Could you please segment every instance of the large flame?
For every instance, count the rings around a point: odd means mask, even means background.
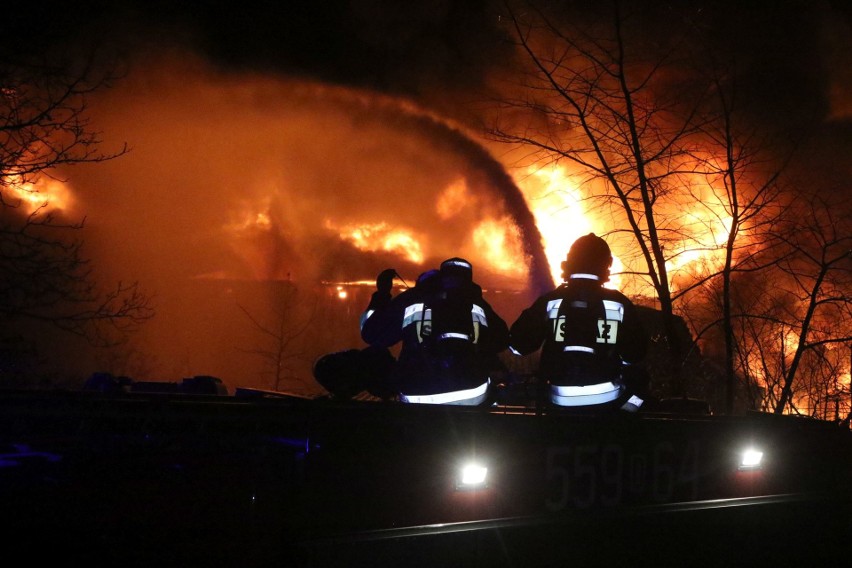
[[[473,231],[473,238],[474,244],[494,272],[508,277],[521,279],[527,269],[525,261],[518,247],[519,236],[515,227],[508,218],[483,220]]]
[[[462,178],[448,185],[439,195],[436,201],[436,211],[441,219],[447,220],[459,213],[467,204],[471,200],[467,186]]]
[[[612,230],[612,222],[596,217],[590,206],[589,195],[584,194],[571,174],[563,166],[549,164],[532,166],[515,172],[516,182],[522,190],[542,235],[546,255],[555,282],[561,281],[561,263],[574,240],[590,232],[602,235]],[[719,269],[729,235],[732,218],[721,198],[724,193],[705,183],[690,195],[690,202],[673,207],[663,215],[669,224],[678,226],[679,239],[670,249],[666,267],[670,275],[701,275]],[[626,252],[613,249],[613,275],[607,287],[619,288],[622,278],[617,274],[625,268],[620,256]],[[638,292],[643,294],[654,295],[648,283],[647,288]]]
[[[249,380],[246,363],[211,340],[211,331],[186,333],[202,315],[215,313],[224,337],[244,323],[241,312],[234,320],[227,302],[198,311],[187,290],[173,286],[192,275],[239,279],[288,278],[303,282],[314,276],[337,282],[369,276],[361,257],[379,257],[374,268],[383,269],[386,256],[395,254],[411,263],[431,262],[440,256],[469,255],[492,273],[509,275],[528,270],[516,227],[498,202],[506,197],[495,189],[502,177],[483,175],[484,152],[469,151],[480,146],[450,136],[455,130],[438,128],[439,121],[411,117],[379,97],[306,83],[208,73],[204,63],[192,58],[174,63],[148,63],[126,81],[103,93],[97,101],[98,128],[122,133],[135,148],[123,159],[74,168],[74,189],[100,239],[90,239],[109,278],[137,278],[158,291],[164,306],[143,337],[179,366],[186,359],[187,372],[198,372],[202,362],[229,380]],[[590,207],[590,190],[572,170],[547,162],[530,169],[504,168],[521,190],[541,235],[553,281],[561,280],[561,264],[573,240],[591,231],[601,235],[620,228],[609,218],[600,220]],[[708,230],[706,242],[720,244],[727,236],[724,207],[705,207],[710,198],[673,212],[685,216],[679,222],[697,235]],[[22,208],[68,208],[71,197],[63,183],[46,180],[40,185],[3,188],[3,199],[20,198]],[[707,250],[676,258],[671,268],[683,268],[715,254]],[[615,243],[613,273],[622,270],[620,258],[633,258],[625,243]],[[338,270],[310,271],[322,261]],[[357,307],[364,298],[350,293],[348,302]],[[359,255],[358,251],[383,252],[388,255]],[[338,255],[322,253],[340,244]],[[349,323],[336,331],[356,330]],[[609,285],[620,287],[616,276]]]
[[[579,190],[562,167],[552,165],[543,167],[530,167],[516,175],[516,180],[524,193],[536,220],[544,242],[545,253],[555,282],[561,281],[561,264],[571,244],[579,237],[592,231],[592,225],[585,209],[582,205],[582,196]]]
[[[448,181],[426,208],[416,195],[402,209],[376,202],[372,207],[359,207],[359,200],[354,200],[355,207],[327,207],[321,225],[312,227],[303,217],[286,214],[286,210],[301,210],[296,194],[285,197],[273,190],[270,196],[235,203],[232,220],[224,227],[234,248],[259,278],[268,277],[273,267],[268,263],[274,243],[282,240],[291,243],[291,253],[306,246],[300,243],[309,235],[326,240],[327,245],[334,247],[336,243],[345,243],[353,250],[376,254],[391,264],[397,258],[408,270],[425,269],[427,262],[450,256],[462,256],[470,259],[488,275],[489,286],[515,286],[524,281],[529,269],[518,225],[500,204],[498,196],[483,195],[481,190],[473,192],[463,176]],[[348,282],[360,281],[358,275],[337,271],[335,276]],[[293,255],[279,256],[274,260],[300,264]],[[312,253],[308,252],[303,256],[308,261]],[[491,279],[496,276],[499,284]]]
[[[593,218],[584,195],[573,178],[564,167],[552,164],[541,166],[531,166],[515,173],[515,180],[524,193],[542,236],[546,256],[555,282],[562,282],[562,271],[561,266],[572,243],[578,238],[591,232],[601,235],[607,231],[604,223]],[[616,273],[624,268],[617,252],[613,250],[613,263],[612,272]],[[616,274],[606,283],[607,287],[618,288],[621,278]]]
[[[382,251],[394,253],[416,264],[422,263],[424,259],[423,249],[420,243],[421,239],[408,229],[401,227],[395,227],[386,222],[368,223],[353,225],[336,226],[332,220],[326,219],[325,224],[326,228],[337,232],[342,240],[349,241],[357,248],[364,251]]]
[[[725,193],[705,183],[690,193],[688,202],[673,205],[664,211],[664,216],[670,224],[677,226],[681,239],[672,249],[666,266],[669,273],[673,275],[683,272],[705,274],[719,269],[723,260],[725,249],[730,233],[732,218],[721,198]],[[747,236],[740,234],[741,239]]]

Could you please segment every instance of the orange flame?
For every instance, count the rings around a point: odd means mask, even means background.
[[[667,270],[673,275],[680,271],[693,270],[699,273],[705,273],[719,268],[723,259],[725,246],[729,237],[732,218],[725,208],[716,189],[708,185],[704,185],[698,195],[693,195],[694,201],[666,212],[666,217],[680,227],[683,237],[678,247],[674,250],[676,254],[667,261]],[[695,201],[701,204],[696,206]]]
[[[441,219],[448,219],[459,213],[467,204],[469,200],[469,192],[465,181],[461,179],[449,185],[441,192],[436,201],[436,211]]]
[[[325,220],[325,226],[338,232],[341,239],[349,241],[360,250],[369,251],[385,251],[398,254],[417,264],[422,263],[424,258],[424,254],[418,238],[405,229],[392,227],[386,222],[335,227],[331,220]]]
[[[41,208],[47,208],[53,210],[64,210],[69,208],[71,204],[71,195],[66,185],[60,181],[47,178],[42,178],[34,182],[24,182],[13,177],[8,187],[11,194],[10,203],[14,205],[22,205],[27,213],[31,213]]]
[[[602,224],[593,222],[591,216],[584,203],[584,197],[576,184],[562,167],[551,164],[543,167],[531,166],[522,173],[516,174],[516,182],[524,194],[527,202],[535,218],[537,226],[542,236],[545,252],[554,282],[562,282],[562,272],[561,265],[572,243],[578,238],[592,231],[601,235],[604,231]],[[621,270],[622,266],[621,262],[614,253],[613,272]],[[607,283],[607,287],[619,287],[620,278],[615,276]]]
[[[473,230],[473,241],[478,253],[482,256],[493,271],[502,275],[514,278],[522,278],[526,270],[526,266],[523,255],[520,249],[520,239],[514,224],[509,218],[498,220],[484,220]]]
[[[594,216],[586,205],[586,198],[565,168],[552,164],[542,166],[532,166],[515,174],[516,183],[523,192],[541,234],[554,281],[561,282],[561,263],[574,240],[590,231],[600,235],[613,228]],[[671,275],[692,272],[703,274],[716,269],[722,261],[732,219],[720,197],[722,193],[709,185],[703,185],[698,195],[692,195],[689,203],[666,212],[666,218],[679,226],[683,237],[671,250],[674,254],[667,262],[667,269]],[[625,270],[617,251],[613,250],[613,274]],[[607,283],[608,287],[619,288],[622,280],[617,274]]]

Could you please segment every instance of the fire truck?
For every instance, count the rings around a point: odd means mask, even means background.
[[[720,416],[688,409],[606,415],[567,414],[533,405],[497,404],[476,408],[306,397],[248,389],[207,394],[172,389],[168,392],[0,391],[0,512],[5,552],[30,563],[57,558],[106,565],[492,566],[641,565],[786,565],[798,561],[835,566],[847,559],[852,535],[852,437],[848,425],[799,417],[754,413],[738,416]]]

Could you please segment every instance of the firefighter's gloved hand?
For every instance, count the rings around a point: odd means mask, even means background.
[[[377,277],[376,282],[376,287],[377,291],[386,294],[390,294],[392,289],[394,276],[396,275],[396,271],[391,268],[383,270]]]

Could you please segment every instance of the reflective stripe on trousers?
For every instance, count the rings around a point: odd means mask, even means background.
[[[612,382],[606,382],[592,385],[580,386],[565,386],[551,385],[551,402],[559,406],[579,406],[603,404],[617,399],[620,395],[621,390],[620,387]]]
[[[595,352],[594,348],[582,346],[568,345],[563,348],[563,352],[581,352],[585,353],[594,354]]]
[[[457,391],[427,395],[410,395],[400,394],[400,400],[407,403],[432,404],[478,405],[486,399],[488,387],[490,383],[490,379],[481,385],[475,388]]]

